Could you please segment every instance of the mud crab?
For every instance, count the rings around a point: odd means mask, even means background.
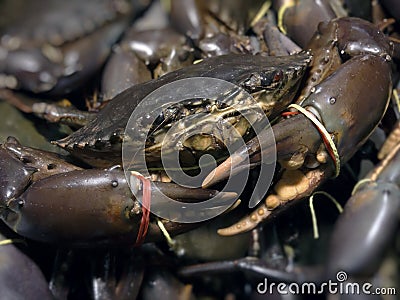
[[[85,169],[86,165],[77,166],[53,154],[22,146],[14,138],[9,138],[0,148],[0,214],[9,227],[29,239],[58,244],[84,247],[140,244],[165,238],[162,227],[172,235],[197,227],[166,220],[157,220],[139,205],[140,199],[133,199],[121,169],[112,165],[120,162],[120,146],[127,119],[137,103],[156,88],[179,79],[195,76],[207,76],[224,79],[239,85],[259,100],[259,104],[270,117],[281,117],[272,127],[277,139],[278,158],[283,171],[277,173],[278,180],[265,203],[246,219],[219,233],[227,235],[249,230],[298,199],[310,194],[325,180],[338,174],[342,166],[366,140],[386,111],[391,90],[393,46],[389,40],[371,24],[356,18],[334,19],[319,26],[319,30],[307,47],[309,51],[283,58],[267,58],[262,55],[233,54],[207,59],[197,64],[167,74],[153,81],[139,84],[118,95],[87,125],[69,137],[57,143],[93,166],[100,166],[108,169]],[[380,262],[379,257],[396,228],[394,220],[399,206],[398,201],[385,201],[398,196],[397,164],[399,151],[398,146],[366,180],[360,184],[334,231],[327,273],[332,274],[344,267],[353,278],[371,276]],[[216,190],[205,189],[227,176],[226,170],[231,169],[235,173],[241,170],[244,155],[248,155],[253,166],[258,164],[261,156],[259,150],[261,141],[251,138],[247,127],[242,127],[238,116],[229,111],[224,117],[229,118],[243,133],[248,143],[205,180],[203,189],[189,189],[165,182],[156,183],[160,190],[179,201],[201,201],[218,194]],[[143,279],[143,262],[121,252],[116,253],[120,258],[126,259],[123,272],[136,277],[120,278],[126,285],[117,284],[118,280],[114,278],[107,282],[106,270],[112,263],[109,258],[99,259],[92,271],[93,298],[119,297],[123,292],[135,298],[139,291],[130,285],[140,285]],[[203,56],[246,50],[248,38],[238,38],[244,27],[233,24],[219,16],[218,21],[226,31],[201,41],[210,28],[200,31],[193,25],[189,31],[185,25],[182,32],[193,37],[195,47],[203,50]],[[296,273],[281,272],[254,258],[243,258],[217,266],[221,269],[241,269],[281,281],[301,282],[312,279],[317,282],[326,278],[319,272],[310,275],[306,270]],[[200,111],[210,113],[201,101],[193,101],[162,113],[149,140],[149,151],[158,148],[166,129],[181,117]],[[149,190],[146,180],[136,174],[133,178],[133,186],[157,199],[157,191]],[[382,227],[375,236],[377,243],[373,245],[363,237],[378,225]],[[204,147],[193,142],[185,145],[187,152],[203,151]],[[365,256],[353,251],[355,243],[366,245]],[[221,202],[237,195],[220,193]],[[280,114],[294,98],[297,105]],[[366,199],[372,196],[383,197],[383,203]],[[51,93],[63,90],[57,85],[53,89],[39,91]],[[205,268],[193,271],[209,275],[212,270]],[[214,17],[218,12],[209,8],[207,18]],[[216,51],[208,51],[210,43],[221,47]],[[184,268],[179,275],[190,273],[195,269]],[[303,79],[306,84],[301,93],[297,91]],[[370,269],[364,269],[366,260],[373,262]],[[359,220],[358,226],[349,225],[349,220]],[[320,121],[321,125],[315,126],[309,119]],[[177,290],[184,290],[182,286],[173,282]],[[219,145],[213,141],[210,146],[215,150]],[[221,109],[217,102],[207,102]],[[142,297],[149,293],[147,285]],[[372,222],[365,227],[365,218]],[[320,134],[324,127],[328,133]],[[55,201],[48,200],[51,193]],[[376,85],[369,89],[371,81]]]
[[[209,58],[199,63],[167,74],[153,81],[148,82],[133,86],[115,97],[98,115],[95,119],[87,125],[66,138],[55,142],[60,146],[94,166],[108,166],[121,163],[121,146],[124,131],[130,116],[139,102],[152,91],[168,83],[181,79],[193,77],[208,77],[226,80],[242,87],[254,96],[266,114],[273,117],[292,100],[310,60],[310,55],[305,52],[287,57],[266,57],[259,55],[233,54]],[[200,104],[198,110],[194,104],[194,109],[187,112],[183,111],[183,115],[203,111],[206,107]],[[165,116],[161,116],[162,123],[167,124],[171,122],[168,118],[167,110]],[[245,133],[247,129],[240,129]],[[172,120],[176,122],[176,117]]]

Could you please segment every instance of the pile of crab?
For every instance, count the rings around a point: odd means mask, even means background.
[[[331,298],[339,292],[327,288],[328,282],[341,286],[340,298],[363,299],[370,293],[377,299],[395,299],[399,289],[400,269],[398,232],[400,211],[400,103],[396,90],[400,55],[400,4],[395,1],[309,0],[254,1],[226,0],[178,0],[162,1],[94,0],[80,1],[42,0],[38,1],[6,0],[0,2],[0,106],[2,122],[0,156],[0,299],[152,299],[165,296],[169,299],[257,299],[268,296],[281,299],[290,294],[293,299]]]

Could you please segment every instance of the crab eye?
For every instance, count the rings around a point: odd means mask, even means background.
[[[276,87],[276,83],[279,83],[283,78],[283,73],[280,69],[279,71],[264,72],[252,74],[248,80],[244,83],[247,87],[254,91],[256,90],[274,88]]]
[[[260,75],[260,86],[264,87],[268,87],[271,83],[271,79],[272,79],[270,75],[272,74],[268,74],[262,73]]]
[[[281,70],[271,73],[267,73],[261,74],[261,86],[264,88],[275,88],[277,83],[278,84],[282,81],[283,77],[283,73]]]

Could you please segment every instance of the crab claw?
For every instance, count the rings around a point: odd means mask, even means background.
[[[270,194],[262,205],[258,206],[255,211],[231,227],[225,228],[217,232],[222,235],[231,235],[250,230],[269,216],[272,210],[291,201],[297,200],[309,195],[325,180],[334,174],[338,175],[340,171],[340,166],[347,162],[357,150],[368,138],[379,123],[385,113],[391,91],[391,56],[359,55],[342,64],[339,68],[322,82],[316,85],[311,94],[298,105],[292,106],[302,113],[281,121],[272,127],[276,140],[277,159],[286,171],[282,173],[282,178],[274,186],[274,193]],[[258,142],[251,141],[220,168],[215,169],[213,174],[206,178],[204,186],[208,186],[214,183],[213,176],[218,180],[231,174],[220,174],[228,169],[237,170],[242,167],[240,163],[243,155],[250,155],[250,163],[261,163],[260,155],[272,150],[268,147],[264,147],[265,141]],[[374,89],[369,89],[370,82],[374,82]]]
[[[317,127],[303,113],[281,121],[271,127],[276,139],[276,152],[277,159],[285,169],[297,169],[305,163],[313,163],[313,161],[304,161],[314,153],[314,162],[325,162],[326,158],[317,156],[324,151],[318,151],[322,141],[326,144],[327,135],[333,135],[337,150],[337,155],[344,164],[367,139],[378,124],[386,110],[391,89],[391,73],[390,56],[379,57],[372,55],[354,57],[346,62],[332,74],[321,83],[315,86],[314,92],[301,103],[302,108],[312,114],[325,128]],[[230,169],[232,174],[239,171],[243,168],[244,157],[250,156],[250,164],[259,164],[261,160],[260,154],[266,154],[273,149],[268,145],[269,140],[260,140],[256,137],[243,147],[233,154],[233,156],[218,167],[207,176],[203,183],[203,187],[208,187],[221,180],[233,175],[225,172]],[[371,82],[375,82],[375,88],[371,90],[367,89]],[[326,135],[319,132],[323,129],[327,131]],[[335,164],[339,164],[339,160],[335,159]]]
[[[277,160],[285,164],[285,167],[293,169],[300,167],[303,163],[307,152],[316,153],[321,142],[319,133],[311,121],[307,119],[304,115],[296,115],[288,119],[283,120],[272,127],[272,130],[275,137],[276,147],[271,147],[271,142],[267,140],[260,140],[256,137],[248,142],[234,153],[226,160],[212,171],[204,180],[202,184],[202,188],[207,188],[229,177],[237,174],[246,168],[252,167],[261,163],[261,153],[266,156],[276,149]],[[247,160],[250,164],[246,163]]]
[[[235,202],[238,194],[230,192],[222,192],[180,187],[174,184],[158,182],[150,185],[148,179],[130,178],[130,187],[123,171],[116,168],[106,170],[96,169],[76,170],[46,177],[31,184],[19,197],[15,197],[7,202],[0,217],[11,229],[20,234],[31,239],[46,242],[86,247],[92,245],[132,244],[139,235],[148,242],[163,239],[159,228],[150,225],[149,211],[156,213],[160,211],[169,212],[173,216],[179,217],[185,213],[196,216],[197,211],[189,208],[190,199],[207,200],[212,199],[207,208],[201,212],[206,217],[226,210]],[[171,235],[192,229],[196,224],[182,224],[172,217],[165,221],[165,226]],[[163,205],[173,202],[176,206],[185,208],[178,212]],[[141,233],[142,224],[147,222],[148,230],[147,237],[146,232]],[[165,196],[177,201],[162,202]],[[197,203],[190,203],[193,207]],[[147,202],[148,206],[143,205]]]

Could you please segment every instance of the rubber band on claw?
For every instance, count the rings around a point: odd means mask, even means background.
[[[296,109],[309,119],[310,121],[314,123],[321,135],[323,139],[325,147],[326,147],[335,165],[335,177],[337,177],[340,173],[340,159],[338,151],[334,142],[331,136],[324,126],[315,116],[315,115],[310,112],[304,108],[296,104],[292,104],[287,107]]]
[[[147,234],[148,229],[150,220],[150,216],[151,194],[151,181],[143,176],[143,175],[135,171],[131,171],[131,176],[134,176],[140,180],[142,184],[143,193],[142,200],[142,216],[140,225],[136,241],[134,245],[136,247],[140,246],[144,241]]]

